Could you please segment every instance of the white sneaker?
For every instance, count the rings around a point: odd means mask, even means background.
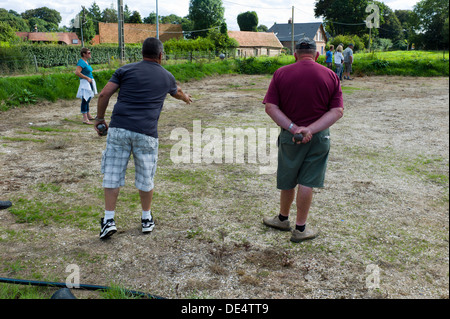
[[[104,218],[101,218],[100,225],[101,223],[101,227],[100,236],[99,234],[100,239],[106,239],[108,238],[116,232],[117,230],[114,219],[109,219],[104,222]]]
[[[155,226],[155,224],[153,220],[153,217],[149,218],[151,219],[141,219],[142,228],[142,232],[144,233],[148,233],[152,231]]]

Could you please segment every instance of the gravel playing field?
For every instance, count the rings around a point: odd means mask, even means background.
[[[364,77],[343,83],[345,115],[331,130],[332,144],[325,187],[316,190],[308,223],[320,230],[319,238],[298,244],[291,243],[289,233],[269,229],[262,224],[263,216],[277,215],[279,198],[274,173],[262,174],[261,167],[273,166],[260,150],[276,152],[269,142],[269,131],[277,127],[265,113],[262,100],[272,77],[229,75],[182,84],[184,90],[193,95],[194,102],[190,107],[168,96],[159,124],[160,146],[153,209],[156,225],[152,235],[141,235],[139,197],[134,186],[134,163],[130,160],[126,186],[122,188],[116,213],[118,232],[107,241],[98,240],[99,220],[103,215],[103,190],[101,186],[100,162],[106,139],[96,136],[92,126],[82,125],[78,100],[41,103],[0,113],[0,200],[11,200],[14,206],[0,212],[0,277],[66,282],[68,265],[78,265],[82,284],[113,285],[171,298],[449,298],[449,78]],[[245,143],[243,163],[236,158],[230,162],[215,148],[216,162],[196,161],[195,132],[215,134],[226,148],[231,138],[225,134],[230,130],[268,133],[256,136],[257,156],[253,158],[251,138],[241,139]],[[180,148],[181,133],[187,134],[184,162],[174,160],[185,148]],[[203,139],[200,146],[204,156],[213,144]],[[74,291],[79,298],[98,298],[96,294]],[[95,99],[90,105],[95,116],[96,103]],[[113,100],[106,115],[111,114]],[[295,220],[293,205],[291,221]]]

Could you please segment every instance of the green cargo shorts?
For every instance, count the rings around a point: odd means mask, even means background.
[[[330,142],[329,129],[324,130],[313,135],[311,141],[305,144],[295,144],[292,139],[294,135],[288,131],[283,129],[278,138],[278,159],[277,182],[277,188],[281,190],[287,190],[295,188],[298,184],[309,187],[323,187],[328,158],[330,147]]]

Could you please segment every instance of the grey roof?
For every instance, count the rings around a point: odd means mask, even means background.
[[[305,36],[313,39],[316,34],[318,29],[322,23],[320,22],[314,22],[312,23],[294,23],[294,41],[298,41],[301,37]],[[291,41],[292,24],[286,23],[288,24],[276,24],[271,27],[267,32],[274,32],[280,41]]]

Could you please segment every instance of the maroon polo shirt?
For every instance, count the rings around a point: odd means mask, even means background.
[[[324,114],[333,108],[343,108],[343,101],[342,92],[339,79],[333,71],[311,60],[303,60],[287,66],[282,67],[275,72],[263,102],[264,104],[269,103],[277,105],[284,114],[293,122],[298,126],[308,126],[317,120]]]

